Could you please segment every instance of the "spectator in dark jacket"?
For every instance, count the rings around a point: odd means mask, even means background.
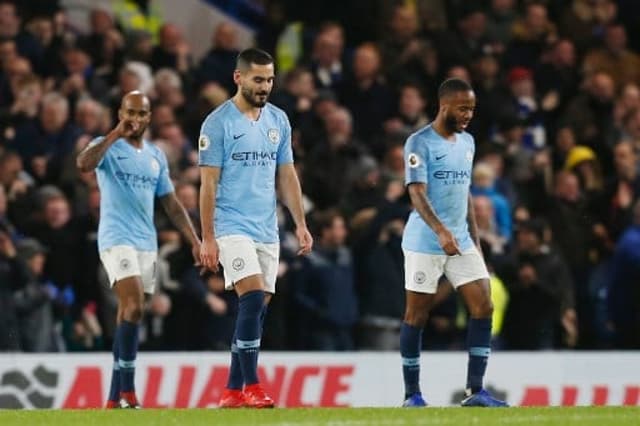
[[[315,221],[317,225],[317,243],[312,252],[305,258],[301,259],[293,273],[293,284],[294,298],[298,311],[299,325],[298,332],[301,345],[300,349],[309,350],[343,351],[354,349],[352,328],[358,317],[358,308],[355,290],[353,259],[350,250],[345,244],[347,233],[344,219],[337,211],[329,210],[318,214]]]
[[[57,352],[63,350],[62,341],[58,326],[54,320],[54,301],[64,302],[65,294],[61,292],[50,282],[43,282],[42,278],[47,250],[37,240],[28,238],[20,241],[17,245],[18,255],[28,268],[29,279],[26,285],[14,293],[14,301],[18,317],[20,334],[21,349],[26,352]]]
[[[0,230],[0,351],[18,351],[20,348],[20,338],[19,329],[13,295],[13,292],[24,287],[28,281],[28,272],[26,267],[22,261],[18,258],[15,246],[6,230],[2,227]]]
[[[507,349],[523,350],[550,349],[558,346],[560,338],[559,328],[564,328],[568,346],[573,346],[577,337],[573,286],[568,268],[560,256],[549,249],[545,242],[545,225],[537,218],[519,224],[516,236],[518,251],[513,263],[501,274],[509,284],[510,301],[506,312],[503,333]]]
[[[633,211],[633,224],[629,226],[620,239],[616,248],[613,258],[613,275],[609,295],[609,317],[614,329],[616,348],[633,349],[640,349],[640,200],[635,205]]]
[[[237,30],[235,26],[228,22],[223,22],[217,26],[213,35],[213,40],[212,47],[202,59],[199,63],[197,71],[196,83],[200,86],[208,82],[215,82],[222,86],[229,93],[235,93],[237,89],[236,85],[233,80],[233,73],[236,67],[236,61],[239,54],[237,40]]]

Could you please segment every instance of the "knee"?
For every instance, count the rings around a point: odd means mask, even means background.
[[[143,314],[143,305],[142,301],[134,300],[129,300],[125,301],[122,311],[123,315],[123,319],[129,322],[135,323],[139,323],[141,321]]]
[[[490,299],[488,297],[480,301],[472,306],[469,306],[470,316],[473,318],[492,318],[494,308]]]
[[[428,319],[428,311],[425,309],[414,309],[409,307],[405,310],[404,321],[405,323],[414,327],[424,328]]]

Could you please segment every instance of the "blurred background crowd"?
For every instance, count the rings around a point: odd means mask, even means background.
[[[238,0],[251,11],[256,45],[275,54],[278,80],[270,100],[287,112],[293,128],[293,144],[307,212],[316,243],[311,256],[297,259],[291,219],[280,209],[281,252],[278,293],[270,309],[262,347],[274,350],[391,350],[397,348],[404,301],[401,237],[410,205],[404,186],[403,144],[407,136],[433,119],[437,110],[436,88],[443,79],[456,76],[472,83],[477,97],[477,111],[469,130],[477,140],[472,192],[485,258],[491,269],[494,307],[494,347],[503,350],[640,348],[640,6],[634,0],[478,0],[330,1],[312,2]],[[203,117],[236,92],[232,77],[238,49],[238,22],[231,19],[203,32],[201,43],[210,46],[204,56],[195,57],[183,29],[158,12],[153,0],[114,0],[109,8],[97,7],[89,12],[88,32],[82,32],[69,23],[67,12],[57,1],[0,1],[0,349],[25,352],[105,350],[111,346],[116,308],[95,245],[101,199],[93,173],[82,174],[75,167],[75,156],[93,137],[107,133],[114,126],[121,95],[137,88],[151,97],[153,117],[147,138],[167,153],[177,195],[198,224],[197,138]],[[180,235],[158,211],[159,244],[158,291],[149,301],[141,339],[143,350],[214,350],[228,348],[236,309],[235,295],[224,291],[220,275],[200,276]],[[425,349],[461,349],[464,345],[466,314],[449,283],[442,281],[424,340]]]

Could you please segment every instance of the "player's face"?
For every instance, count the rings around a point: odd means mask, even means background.
[[[448,130],[454,132],[461,132],[465,130],[472,118],[474,113],[476,100],[473,91],[462,91],[451,94],[446,100],[443,105],[443,110],[445,122]]]
[[[265,105],[272,90],[275,76],[273,64],[261,65],[255,64],[251,64],[250,68],[246,71],[239,73],[237,81],[243,98],[253,107],[260,108]]]
[[[132,134],[132,138],[139,138],[143,135],[151,120],[151,115],[149,101],[144,95],[135,95],[131,96],[127,96],[123,101],[119,113],[119,120],[127,120],[136,124],[137,131]]]

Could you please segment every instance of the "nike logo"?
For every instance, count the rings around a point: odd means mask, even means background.
[[[445,155],[437,156],[435,158],[436,161],[440,160],[445,157],[446,157],[447,154],[443,154]]]
[[[246,134],[244,133],[237,135],[233,135],[233,139],[236,140],[240,138]]]
[[[118,156],[116,157],[118,161],[119,160],[127,159],[129,157],[123,156]]]

